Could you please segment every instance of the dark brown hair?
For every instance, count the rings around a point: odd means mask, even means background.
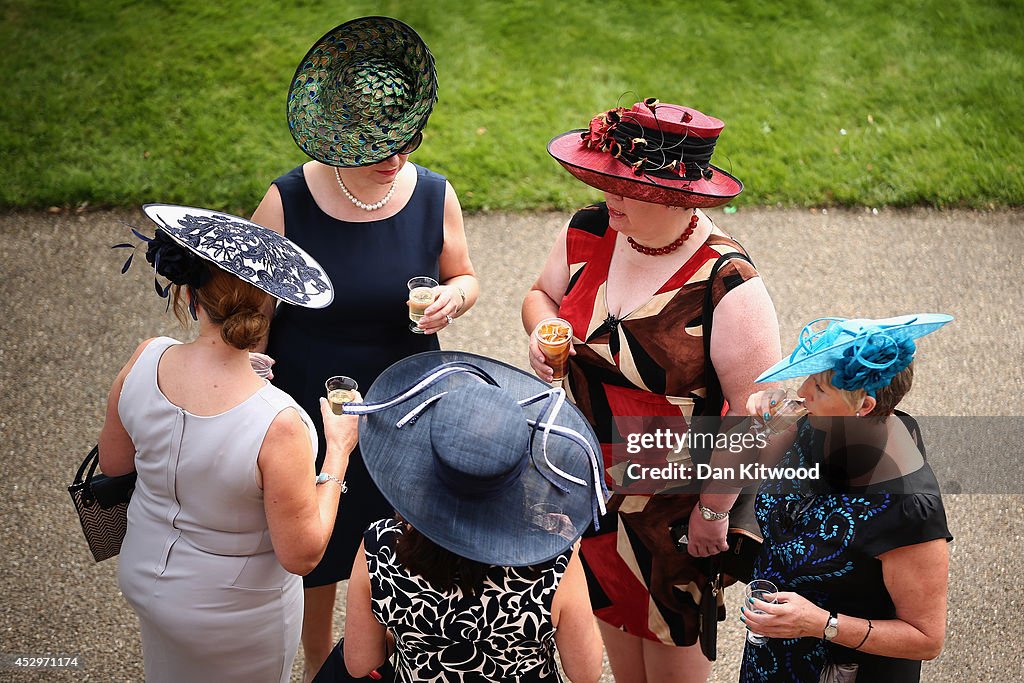
[[[211,264],[209,268],[212,276],[200,288],[188,290],[213,323],[219,325],[222,339],[234,348],[247,349],[253,347],[268,330],[270,322],[262,309],[270,295],[248,283]],[[188,327],[190,318],[186,298],[182,294],[183,287],[175,285],[173,289],[173,306],[175,315],[184,326]]]
[[[477,593],[482,587],[486,573],[491,565],[468,559],[450,551],[433,542],[409,524],[405,523],[405,530],[396,543],[396,555],[399,563],[411,572],[418,574],[439,590],[447,591],[457,587],[467,593]]]
[[[404,530],[397,541],[395,551],[398,562],[409,571],[423,577],[436,589],[446,591],[458,588],[466,593],[475,594],[481,591],[487,572],[493,565],[469,559],[452,552],[435,543],[417,530],[396,513],[394,518],[401,523]],[[543,570],[538,566],[519,568],[519,575],[530,580],[538,580]]]
[[[869,415],[875,417],[886,417],[892,414],[896,407],[910,390],[913,382],[914,370],[913,361],[903,370],[894,376],[888,385],[876,391],[876,405]]]

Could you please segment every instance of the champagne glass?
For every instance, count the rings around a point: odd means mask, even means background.
[[[797,423],[808,412],[804,405],[804,399],[798,397],[794,390],[788,389],[784,398],[770,409],[769,417],[766,421],[763,416],[757,416],[752,419],[751,432],[757,437],[766,438],[774,434],[782,433]]]
[[[777,603],[777,599],[767,600],[763,597],[767,594],[776,594],[779,590],[771,581],[763,579],[754,579],[746,586],[745,593],[747,600],[745,605],[746,609],[757,614],[765,614],[763,610],[756,608],[752,602],[748,599],[752,598],[766,602]],[[759,646],[767,642],[767,636],[757,635],[748,630],[746,634],[747,642],[755,646]]]

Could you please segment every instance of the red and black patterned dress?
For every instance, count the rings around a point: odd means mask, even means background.
[[[605,293],[617,232],[609,228],[607,206],[602,203],[578,211],[569,222],[566,247],[570,280],[558,314],[573,325],[576,355],[570,358],[567,392],[593,426],[601,443],[608,482],[612,486],[612,445],[622,442],[614,422],[614,416],[665,416],[679,418],[702,414],[704,397],[704,355],[701,319],[709,273],[720,255],[744,249],[716,227],[694,255],[670,277],[650,300],[618,321],[609,315]],[[633,635],[671,645],[693,645],[698,637],[700,587],[704,577],[688,555],[678,553],[671,540],[668,526],[687,517],[696,501],[696,494],[628,495],[614,494],[599,532],[583,538],[582,555],[596,617]],[[758,275],[752,264],[737,258],[723,264],[713,285],[712,302],[715,306],[729,290]]]

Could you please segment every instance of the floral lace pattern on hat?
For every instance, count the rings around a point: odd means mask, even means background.
[[[199,253],[206,254],[220,267],[245,280],[252,282],[258,281],[261,288],[279,299],[299,303],[309,303],[312,294],[321,294],[331,290],[331,285],[322,271],[309,265],[284,237],[272,231],[258,235],[245,232],[246,226],[237,223],[225,215],[200,215],[186,214],[178,221],[179,227],[173,230],[174,237]]]

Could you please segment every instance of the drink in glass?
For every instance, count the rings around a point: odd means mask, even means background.
[[[551,367],[553,371],[552,381],[560,381],[565,377],[569,355],[570,345],[573,334],[572,324],[561,318],[548,318],[538,324],[536,332],[539,346],[545,357],[547,365]]]
[[[768,594],[774,594],[778,592],[778,588],[770,581],[762,579],[755,579],[748,584],[745,590],[745,595],[748,599],[745,605],[746,609],[758,614],[764,614],[763,610],[757,608],[754,603],[750,602],[749,598],[753,598],[764,602],[775,603],[776,599],[767,600],[763,597]],[[767,642],[767,636],[757,635],[748,630],[746,636],[748,642],[753,645],[759,646]]]
[[[345,376],[334,376],[325,381],[325,386],[329,403],[333,413],[337,415],[343,414],[343,407],[345,403],[349,403],[355,399],[358,386],[357,381]]]
[[[434,301],[435,297],[432,289],[438,286],[438,282],[432,278],[424,276],[419,276],[408,280],[409,298],[408,302],[410,323],[409,328],[412,332],[420,334],[425,333],[418,326],[419,321],[423,317],[425,309]]]
[[[791,390],[787,390],[786,397],[769,410],[769,418],[765,421],[762,416],[754,417],[751,430],[754,435],[767,437],[773,434],[779,434],[793,426],[808,412],[804,405],[804,400],[800,398]]]

